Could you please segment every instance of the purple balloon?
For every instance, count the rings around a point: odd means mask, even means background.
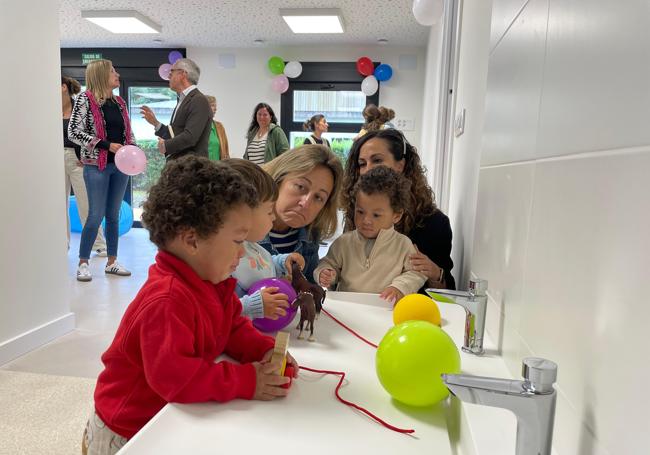
[[[172,65],[168,63],[164,63],[159,66],[159,68],[158,72],[160,77],[164,80],[169,80],[171,71]]]
[[[168,56],[168,60],[170,64],[174,64],[175,62],[183,57],[180,51],[174,50],[175,51],[171,51]]]
[[[138,147],[134,145],[124,145],[115,153],[115,166],[124,174],[131,176],[137,175],[145,171],[147,160],[144,152]]]
[[[286,310],[286,315],[274,320],[267,318],[259,318],[253,319],[253,325],[259,330],[265,332],[274,332],[280,330],[290,324],[293,320],[297,312],[297,308],[295,309],[288,307]],[[296,292],[288,281],[281,279],[271,278],[256,281],[248,290],[248,295],[251,295],[260,290],[269,287],[275,287],[279,288],[279,293],[287,294],[290,305],[296,298]]]

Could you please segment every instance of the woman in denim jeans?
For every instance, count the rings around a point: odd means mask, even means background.
[[[124,145],[135,143],[125,102],[121,97],[113,95],[112,90],[120,86],[119,75],[109,60],[96,60],[88,64],[86,71],[87,90],[77,97],[72,113],[68,129],[68,137],[75,143],[81,146],[81,161],[84,165],[84,176],[89,202],[89,212],[81,237],[77,275],[78,281],[90,281],[92,277],[88,264],[92,246],[102,219],[106,217],[105,234],[108,252],[108,260],[104,273],[126,277],[132,273],[117,262],[119,211],[128,181],[128,176],[119,171],[115,165],[115,153]]]
[[[328,147],[321,145],[304,145],[286,152],[263,166],[278,185],[279,195],[275,205],[275,219],[272,230],[266,238],[258,243],[272,254],[281,254],[299,252],[305,259],[304,275],[313,283],[313,273],[319,261],[318,253],[320,240],[331,237],[335,233],[337,225],[337,212],[340,188],[342,184],[343,168],[338,158]]]

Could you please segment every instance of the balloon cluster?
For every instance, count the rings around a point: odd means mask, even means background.
[[[274,91],[278,93],[283,93],[287,91],[289,87],[289,82],[288,78],[297,78],[302,72],[302,66],[300,62],[296,61],[291,61],[285,64],[283,59],[278,56],[271,56],[267,63],[269,69],[275,76],[272,80],[271,86]]]
[[[371,96],[375,94],[379,86],[378,82],[384,82],[389,80],[392,78],[393,72],[392,67],[387,64],[380,64],[375,68],[372,61],[369,57],[365,56],[358,59],[356,63],[356,69],[361,75],[366,76],[363,80],[361,86],[361,91],[367,96]]]
[[[376,372],[382,386],[395,400],[411,406],[430,406],[447,397],[449,393],[440,376],[444,373],[460,373],[460,356],[457,348],[453,341],[439,326],[441,322],[439,309],[434,301],[422,294],[412,294],[404,297],[397,303],[393,311],[394,326],[383,336],[376,353]]]
[[[183,57],[180,51],[174,50],[168,54],[168,63],[164,63],[159,66],[158,73],[162,80],[169,80],[172,66],[175,62]]]

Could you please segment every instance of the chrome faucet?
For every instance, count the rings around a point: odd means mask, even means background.
[[[487,303],[487,297],[486,292],[488,284],[487,280],[477,279],[471,279],[469,285],[469,291],[458,291],[443,289],[438,289],[430,288],[426,289],[427,294],[436,301],[440,302],[455,303],[465,308],[466,314],[464,342],[462,347],[462,351],[478,355],[484,354],[483,343]]]
[[[553,385],[557,377],[557,365],[553,362],[545,359],[530,357],[522,360],[522,371],[523,381],[483,377],[461,374],[441,374],[442,380],[456,397],[465,402],[507,409],[513,412],[517,418],[516,455],[550,455],[552,442],[556,399],[556,392]]]

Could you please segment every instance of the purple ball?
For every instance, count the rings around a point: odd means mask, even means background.
[[[282,279],[272,278],[266,278],[258,281],[252,284],[248,291],[249,296],[260,290],[269,287],[274,287],[279,288],[279,293],[287,294],[289,305],[297,298],[296,292],[288,281]],[[297,312],[297,309],[293,309],[289,306],[286,310],[286,315],[274,320],[267,318],[257,318],[252,321],[254,326],[259,330],[265,332],[274,332],[282,329],[292,322]]]

